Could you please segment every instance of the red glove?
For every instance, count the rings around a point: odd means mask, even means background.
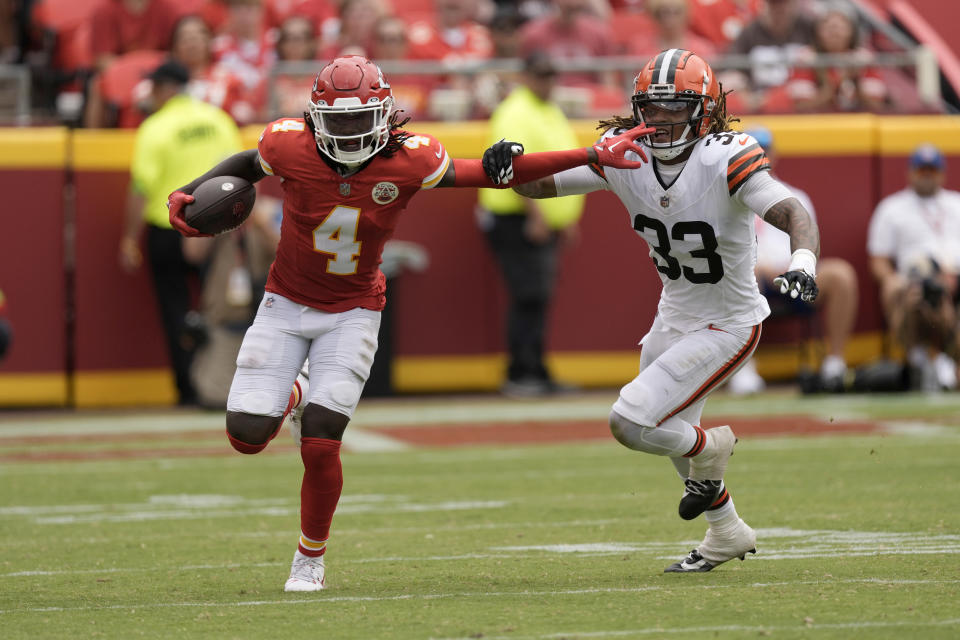
[[[656,129],[645,125],[640,125],[615,136],[601,140],[593,146],[597,156],[597,165],[626,169],[642,167],[648,160],[646,154],[634,141],[638,138],[656,131]],[[624,157],[627,151],[632,151],[641,157],[643,161],[628,160]]]
[[[184,214],[185,206],[195,200],[194,196],[179,191],[175,191],[168,196],[167,206],[169,211],[169,219],[171,226],[184,236],[189,237],[212,237],[212,235],[203,233],[185,223]]]

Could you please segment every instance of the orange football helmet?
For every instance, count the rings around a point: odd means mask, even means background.
[[[394,100],[391,89],[378,66],[362,56],[347,56],[334,59],[319,72],[314,82],[308,110],[317,144],[321,152],[337,162],[347,166],[356,166],[370,159],[388,143],[391,128],[390,119],[394,111]]]
[[[654,156],[661,160],[674,158],[709,132],[712,122],[712,117],[720,96],[719,84],[713,71],[705,60],[691,51],[679,49],[670,49],[661,52],[650,60],[636,77],[634,95],[630,98],[635,120],[670,132],[669,141],[663,141],[663,135],[659,132],[641,138],[642,143],[650,147]],[[662,117],[663,112],[678,112],[677,117],[664,121],[658,121],[650,117]],[[685,118],[679,115],[679,111],[686,111]],[[677,129],[682,126],[682,130],[678,134]]]

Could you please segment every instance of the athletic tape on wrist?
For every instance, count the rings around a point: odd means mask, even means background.
[[[814,278],[816,274],[816,269],[817,259],[813,252],[805,248],[800,248],[793,252],[788,270],[791,271],[803,271]]]

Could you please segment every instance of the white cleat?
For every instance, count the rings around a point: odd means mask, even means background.
[[[690,552],[684,559],[667,567],[663,572],[707,572],[728,561],[737,558],[744,560],[747,553],[756,553],[756,532],[741,519],[737,518],[736,522],[732,526],[716,523],[707,530],[705,538],[698,547]]]
[[[319,591],[325,588],[325,568],[323,556],[315,557],[306,556],[296,550],[292,564],[290,575],[284,586],[284,592],[308,592]]]
[[[704,447],[700,454],[690,458],[690,465],[689,478],[698,481],[712,480],[719,481],[723,479],[727,464],[737,439],[729,426],[724,425],[705,430],[706,442]]]

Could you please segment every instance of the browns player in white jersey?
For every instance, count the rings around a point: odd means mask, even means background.
[[[755,214],[790,235],[793,255],[788,271],[774,280],[782,293],[812,301],[816,296],[815,269],[819,246],[819,232],[804,208],[789,190],[769,175],[769,165],[759,144],[748,135],[731,131],[722,91],[707,61],[689,51],[671,48],[650,59],[636,78],[632,117],[601,122],[605,141],[641,123],[656,130],[640,140],[655,160],[631,170],[583,166],[513,188],[521,194],[538,199],[606,189],[615,193],[626,207],[631,227],[646,243],[663,285],[656,318],[641,342],[640,375],[622,388],[610,414],[610,427],[617,440],[631,449],[671,458],[685,485],[678,512],[686,520],[704,514],[708,527],[704,541],[685,558],[667,567],[666,572],[703,572],[755,550],[756,534],[739,516],[722,478],[736,440],[729,425],[704,430],[698,426],[707,396],[749,358],[759,340],[762,321],[770,312],[753,273],[756,260]],[[514,152],[509,141],[489,148],[483,161],[497,173],[507,172]]]
[[[363,57],[352,56],[334,59],[316,76],[307,113],[301,118],[283,118],[267,125],[257,148],[235,154],[171,195],[168,202],[171,224],[186,236],[203,235],[184,222],[184,208],[198,185],[214,176],[239,176],[253,183],[271,174],[283,178],[283,216],[278,249],[254,323],[244,336],[227,405],[226,427],[230,444],[241,453],[256,454],[270,443],[287,414],[305,466],[301,492],[301,532],[285,591],[316,591],[325,587],[324,555],[331,522],[342,488],[342,469],[339,455],[342,435],[358,403],[376,351],[381,312],[385,302],[385,279],[379,268],[382,251],[410,198],[422,189],[438,187],[494,187],[478,160],[451,159],[440,142],[431,136],[402,130],[390,87],[377,66]],[[533,154],[517,160],[517,178],[528,181],[587,163],[624,167],[639,166],[645,158],[634,140],[647,130],[640,127],[589,148]],[[308,378],[297,374],[309,359]],[[641,155],[628,160],[624,156],[629,149]]]

